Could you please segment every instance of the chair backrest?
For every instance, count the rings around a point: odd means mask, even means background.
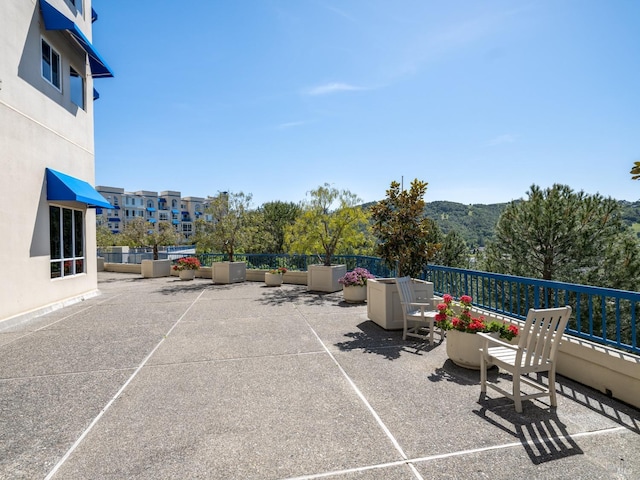
[[[517,355],[524,355],[524,365],[529,366],[537,366],[545,363],[554,361],[561,338],[571,314],[572,308],[566,305],[565,307],[545,309],[530,309],[524,326],[521,330],[518,346],[520,350]]]
[[[411,307],[407,304],[415,302],[415,295],[413,287],[411,283],[411,279],[408,275],[404,277],[398,278],[395,279],[400,300],[401,301],[403,310],[405,314],[411,311]]]

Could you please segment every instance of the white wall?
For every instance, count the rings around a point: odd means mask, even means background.
[[[97,289],[95,246],[95,213],[89,209],[85,219],[86,242],[85,249],[87,274],[59,279],[50,279],[48,202],[46,196],[45,169],[49,167],[94,184],[94,159],[92,81],[83,51],[69,41],[65,33],[44,31],[37,0],[6,0],[0,3],[0,128],[0,223],[2,230],[0,237],[0,262],[3,280],[0,290],[0,321],[93,292]],[[62,93],[41,77],[41,36],[61,55]],[[68,85],[69,65],[85,76],[85,111],[71,103]],[[64,1],[50,0],[52,4],[71,16],[68,6]],[[91,21],[77,20],[89,39],[92,35],[86,29]],[[68,203],[72,208],[85,209],[84,204]],[[87,4],[85,12],[92,10]]]

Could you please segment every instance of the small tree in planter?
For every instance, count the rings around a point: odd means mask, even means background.
[[[199,221],[196,237],[198,251],[205,251],[222,252],[228,255],[229,264],[234,264],[234,255],[237,250],[242,250],[250,239],[252,226],[249,221],[249,212],[252,196],[251,194],[223,192],[216,197],[210,200],[210,204],[205,213],[211,215],[213,221],[209,222]],[[229,272],[230,265],[226,265],[228,274],[218,274],[218,278],[213,280],[219,283],[230,283],[238,281],[243,281],[246,274],[246,263],[242,269],[241,265],[236,275]],[[215,262],[213,266],[214,276],[221,266],[215,264],[221,262]]]
[[[141,271],[143,277],[155,277],[170,276],[170,260],[159,260],[158,245],[174,245],[180,242],[181,236],[169,222],[159,222],[157,230],[152,225],[140,218],[136,218],[126,224],[122,234],[121,234],[125,244],[132,247],[145,247],[153,249],[153,260],[142,260]]]
[[[290,253],[316,254],[321,253],[324,267],[332,267],[332,258],[336,253],[345,252],[357,252],[358,249],[366,246],[368,241],[368,213],[358,205],[363,202],[358,196],[347,190],[339,190],[326,183],[309,193],[310,198],[301,204],[302,212],[293,224],[286,229],[285,242]],[[309,266],[309,274],[308,285],[309,289],[323,291],[337,291],[341,289],[338,279],[347,272],[344,265],[332,273],[331,281],[323,285],[316,286],[313,281],[312,266]]]
[[[387,197],[379,202],[371,208],[373,223],[372,229],[379,242],[376,248],[376,252],[391,269],[397,268],[397,276],[409,276],[416,277],[420,275],[424,267],[440,248],[439,244],[433,243],[432,239],[437,238],[434,233],[437,227],[433,221],[426,217],[424,197],[428,184],[417,179],[411,182],[410,190],[400,190],[400,183],[392,181],[390,188],[386,193]]]
[[[126,244],[131,247],[144,247],[153,249],[153,260],[158,260],[159,257],[158,250],[159,245],[174,245],[180,243],[182,237],[169,222],[159,222],[157,230],[150,224],[141,218],[136,218],[126,223],[122,234],[122,238]]]
[[[391,269],[397,269],[397,277],[404,276],[418,277],[427,263],[440,247],[437,225],[424,214],[425,203],[423,199],[428,183],[414,179],[409,190],[401,190],[398,182],[393,181],[385,199],[379,202],[371,208],[373,223],[372,229],[379,242],[375,251]],[[375,279],[367,282],[367,314],[369,319],[386,329],[399,329],[403,327],[403,314],[394,279]],[[433,284],[414,280],[414,287],[417,296],[426,300],[433,298]]]

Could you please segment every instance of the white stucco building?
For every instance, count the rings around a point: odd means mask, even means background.
[[[0,190],[4,200],[0,202],[0,260],[3,281],[0,290],[0,330],[35,315],[96,294],[97,286],[95,243],[95,207],[110,207],[107,202],[92,186],[94,182],[94,122],[93,117],[94,77],[113,77],[112,71],[92,45],[92,23],[97,17],[91,6],[91,0],[3,0],[0,4],[0,160],[2,167]]]

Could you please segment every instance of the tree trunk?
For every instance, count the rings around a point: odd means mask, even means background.
[[[159,245],[155,244],[153,246],[153,260],[158,260],[159,258],[158,250],[158,246]]]

